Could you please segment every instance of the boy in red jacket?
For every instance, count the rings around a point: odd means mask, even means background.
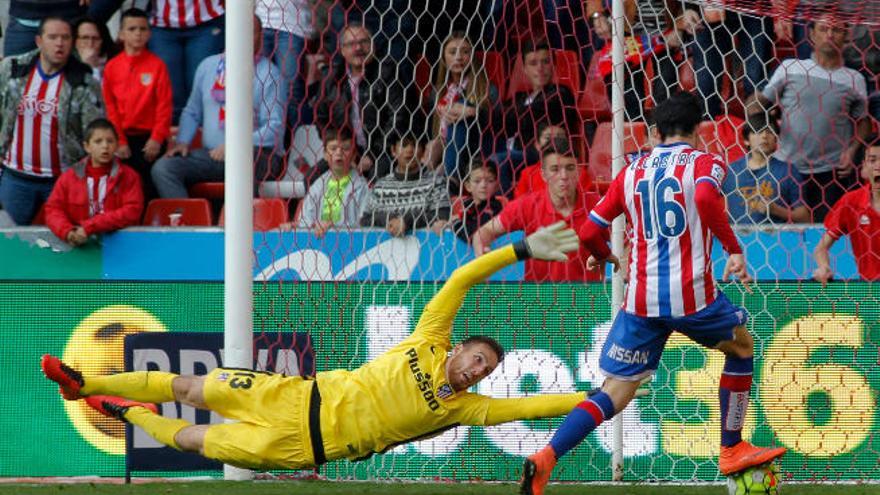
[[[172,92],[170,80],[165,63],[146,48],[151,35],[147,14],[139,9],[133,8],[122,12],[119,37],[124,46],[124,51],[109,61],[105,68],[102,87],[108,117],[115,127],[119,138],[119,146],[116,155],[134,168],[140,175],[145,197],[151,199],[157,196],[150,175],[150,167],[161,153],[163,143],[169,138],[172,113]]]
[[[83,146],[89,156],[70,168],[59,177],[45,206],[47,224],[54,234],[75,247],[86,243],[90,235],[113,231],[138,224],[143,208],[143,197],[139,175],[133,169],[121,163],[114,155],[118,148],[118,139],[113,124],[106,119],[96,119],[87,126]]]

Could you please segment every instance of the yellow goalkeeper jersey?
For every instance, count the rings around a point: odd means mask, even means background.
[[[513,246],[507,246],[480,257],[457,269],[426,307],[413,333],[400,343],[374,360],[353,371],[340,370],[318,373],[316,378],[321,396],[320,420],[326,458],[330,460],[346,457],[355,461],[382,452],[400,444],[431,437],[457,425],[493,425],[515,420],[559,416],[568,412],[585,397],[585,393],[542,395],[525,398],[497,399],[465,391],[455,392],[447,380],[445,370],[453,322],[469,288],[501,268],[517,261]]]

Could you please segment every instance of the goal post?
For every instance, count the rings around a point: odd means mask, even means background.
[[[233,0],[226,4],[226,86],[225,170],[224,303],[224,366],[249,369],[253,366],[253,193],[253,161],[254,151],[253,132],[254,42],[254,0]],[[253,471],[224,465],[224,478],[230,480],[252,479]]]

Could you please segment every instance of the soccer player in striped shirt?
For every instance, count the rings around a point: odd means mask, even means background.
[[[678,92],[656,107],[654,115],[662,143],[621,171],[581,229],[580,238],[592,254],[587,265],[600,265],[605,261],[620,266],[601,235],[618,215],[625,214],[630,227],[629,281],[623,306],[616,316],[602,351],[599,364],[606,378],[601,390],[576,406],[557,431],[547,447],[526,459],[521,487],[524,494],[541,495],[557,461],[603,422],[624,409],[632,400],[641,380],[655,373],[667,338],[676,330],[705,347],[723,352],[726,356],[719,389],[722,431],[719,470],[726,475],[771,461],[785,453],[785,448],[759,448],[742,439],[741,431],[745,420],[753,371],[753,340],[745,325],[749,317],[745,309],[734,305],[715,287],[711,261],[712,236],[717,237],[729,256],[722,278],[734,275],[747,287],[750,279],[742,250],[728,222],[723,196],[719,193],[727,168],[718,156],[695,149],[696,131],[704,107],[695,95]]]

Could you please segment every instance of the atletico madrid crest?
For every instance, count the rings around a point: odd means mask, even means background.
[[[445,383],[437,389],[436,396],[441,399],[446,399],[452,396],[454,392],[450,385],[447,383]]]

